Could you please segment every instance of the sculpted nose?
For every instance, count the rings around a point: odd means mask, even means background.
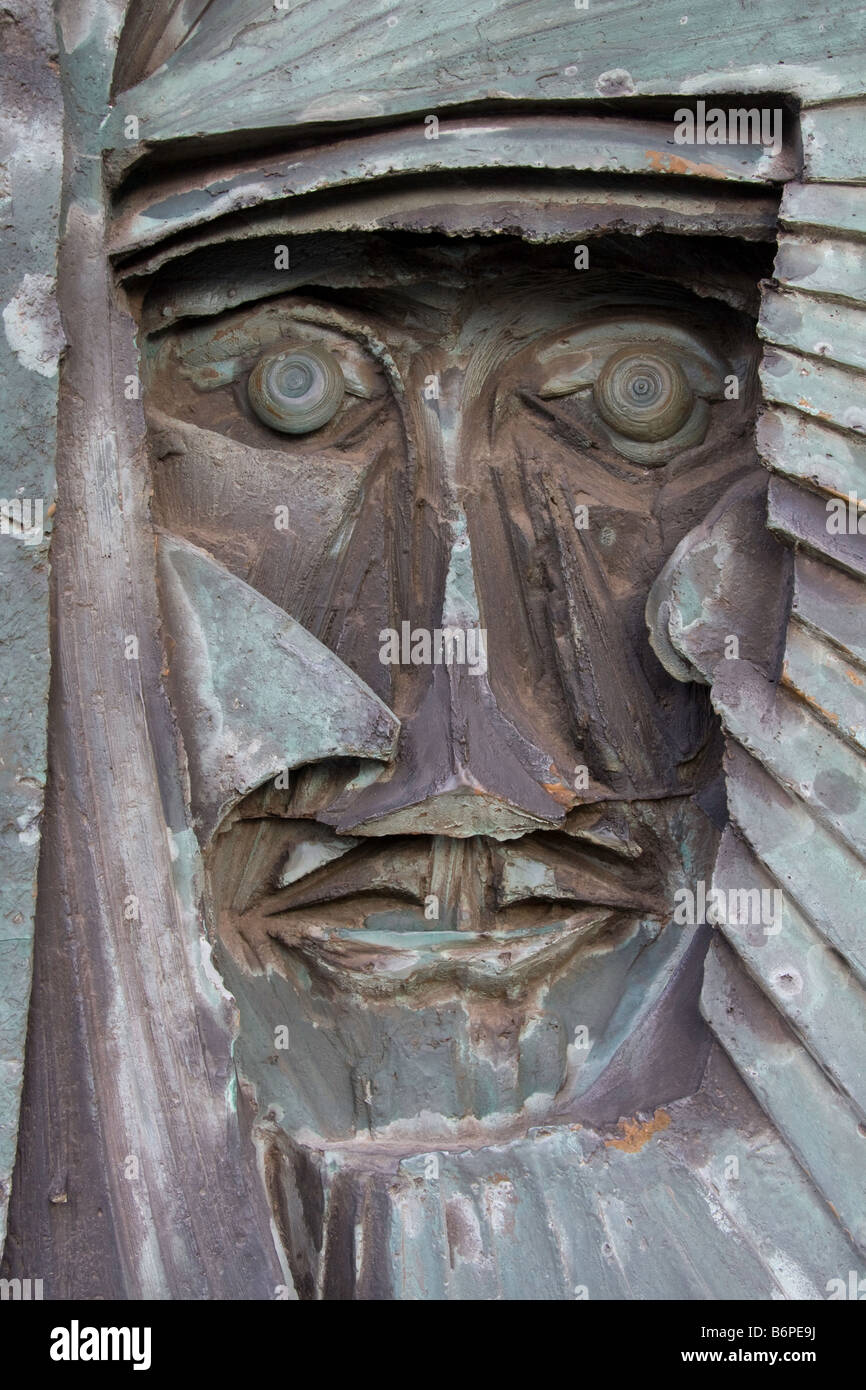
[[[545,752],[528,739],[501,713],[487,678],[485,633],[482,627],[465,516],[460,512],[454,524],[438,634],[413,634],[412,652],[430,660],[429,676],[417,708],[405,718],[394,768],[373,784],[338,799],[321,818],[340,831],[359,835],[428,834],[454,836],[486,835],[501,839],[559,824],[576,798]],[[396,641],[395,650],[401,658],[407,656],[407,641]]]

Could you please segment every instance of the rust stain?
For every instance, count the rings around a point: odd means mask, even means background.
[[[787,664],[784,664],[781,680],[782,684],[802,699],[805,703],[818,712],[829,722],[837,727],[839,723],[839,715],[826,708],[812,695],[797,684],[791,677]]]
[[[621,1138],[605,1140],[605,1146],[616,1148],[629,1153],[635,1153],[641,1150],[655,1134],[664,1130],[671,1124],[671,1117],[666,1111],[660,1109],[655,1111],[653,1118],[642,1122],[636,1119],[622,1119],[619,1123],[623,1133]]]
[[[552,781],[550,782],[541,784],[543,788],[550,796],[561,804],[565,805],[569,805],[573,803],[575,799],[575,791],[561,781]]]
[[[729,179],[729,171],[713,164],[692,161],[666,151],[646,150],[645,156],[654,172],[682,175],[695,175],[705,177]]]

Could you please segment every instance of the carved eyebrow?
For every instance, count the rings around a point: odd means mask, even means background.
[[[298,305],[284,304],[277,321],[270,317],[271,305],[261,305],[233,328],[231,333],[218,329],[221,320],[215,319],[207,332],[199,328],[193,342],[185,341],[182,334],[173,347],[185,372],[203,389],[214,389],[236,379],[241,372],[249,368],[252,358],[276,350],[281,340],[291,336],[293,328],[299,338],[326,338],[326,345],[340,361],[349,394],[371,401],[384,390],[383,375],[395,391],[402,392],[403,384],[390,352],[368,325],[335,307],[304,301]],[[327,330],[327,334],[304,332],[309,328]],[[261,309],[266,312],[265,333],[262,328]],[[382,375],[377,371],[376,362],[382,369]],[[341,341],[330,340],[338,334]]]
[[[328,341],[327,346],[340,363],[345,383],[347,393],[370,401],[383,392],[382,376],[371,361],[369,352],[354,339],[337,343]],[[319,325],[302,316],[292,316],[291,322],[318,327]],[[273,347],[265,351],[273,351]],[[303,334],[300,341],[304,341]]]
[[[695,334],[675,324],[640,320],[636,317],[621,320],[616,323],[599,323],[579,329],[569,335],[559,335],[555,341],[549,341],[536,353],[537,393],[544,398],[562,396],[583,388],[591,387],[608,357],[618,349],[633,345],[637,349],[659,345],[675,352],[694,390],[700,395],[714,395],[723,389],[724,361],[705,346]]]
[[[404,393],[404,383],[398,367],[387,346],[361,316],[329,305],[307,305],[290,316],[296,321],[316,326],[330,327],[343,333],[366,346],[372,357],[380,363],[393,390],[399,394]]]

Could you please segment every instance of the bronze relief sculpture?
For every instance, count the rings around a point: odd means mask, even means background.
[[[773,148],[757,139],[683,153],[673,118],[687,75],[660,85],[622,69],[601,73],[591,99],[568,88],[511,109],[502,92],[431,85],[433,117],[409,101],[337,111],[315,92],[279,115],[282,69],[258,85],[248,3],[226,1],[165,25],[132,10],[121,32],[60,25],[68,93],[92,91],[84,50],[114,85],[69,134],[59,300],[70,345],[60,391],[53,762],[38,896],[48,924],[37,952],[25,1116],[35,1116],[63,1077],[67,1131],[91,1135],[73,1160],[23,1124],[6,1257],[10,1271],[48,1250],[63,1292],[149,1297],[479,1299],[824,1298],[858,1261],[866,1234],[863,949],[855,908],[862,855],[861,533],[830,537],[824,501],[856,487],[860,190],[832,162],[854,100],[797,112],[788,85],[718,105],[776,109]],[[77,1186],[79,1207],[109,1212],[83,1276],[23,1184]],[[79,1040],[61,1062],[45,1023],[61,992]],[[236,93],[228,116],[201,102],[202,71]],[[268,55],[298,42],[277,10],[265,19]],[[71,930],[78,982],[57,983],[56,962]],[[771,89],[765,72],[739,79],[749,94]]]

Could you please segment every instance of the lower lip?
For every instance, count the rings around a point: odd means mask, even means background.
[[[359,928],[327,928],[318,933],[307,928],[294,942],[297,947],[350,974],[405,978],[435,963],[477,964],[498,976],[568,941],[577,940],[610,919],[620,909],[595,906],[578,909],[559,921],[541,927],[511,931],[470,932],[423,930],[388,932]]]

